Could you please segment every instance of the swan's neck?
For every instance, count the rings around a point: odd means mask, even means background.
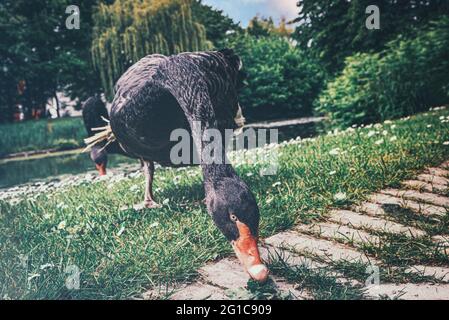
[[[202,170],[205,184],[212,184],[224,178],[238,178],[234,169],[231,164],[208,164],[206,165],[202,165]]]

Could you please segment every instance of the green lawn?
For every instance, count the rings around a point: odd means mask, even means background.
[[[25,122],[0,125],[0,156],[12,153],[28,151],[55,148],[59,149],[64,148],[73,148],[83,146],[83,140],[87,135],[83,124],[82,117],[76,118],[66,118],[51,120],[39,120],[35,121],[31,120]]]
[[[120,210],[123,206],[137,203],[143,199],[144,182],[142,177],[126,179],[113,184],[106,181],[64,189],[52,194],[43,194],[34,199],[26,199],[14,206],[0,201],[0,297],[61,299],[114,298],[128,298],[154,285],[167,284],[195,277],[195,270],[206,262],[232,253],[230,246],[211,221],[202,202],[203,194],[199,167],[185,170],[158,170],[155,177],[156,197],[164,206],[160,209],[141,212],[133,210]],[[321,218],[329,207],[342,207],[361,200],[371,192],[387,185],[394,186],[423,167],[438,164],[449,157],[448,110],[439,110],[392,122],[325,135],[299,143],[295,142],[281,145],[276,149],[280,152],[280,165],[277,175],[259,177],[259,165],[239,164],[236,171],[248,182],[256,196],[261,210],[261,236],[266,237],[299,223]],[[65,285],[66,267],[75,264],[81,272],[80,290],[68,290]],[[333,280],[321,275],[308,274],[309,283],[333,284]],[[292,269],[280,272],[293,280],[301,276],[304,271]],[[384,254],[386,261],[394,256],[393,248]],[[347,291],[337,289],[333,296],[340,297]],[[348,297],[358,297],[360,293],[350,291]]]

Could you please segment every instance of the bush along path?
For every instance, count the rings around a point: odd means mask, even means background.
[[[449,207],[449,160],[438,167],[428,168],[414,179],[402,182],[401,189],[385,189],[373,194],[365,201],[345,209],[330,210],[323,219],[307,224],[297,225],[291,230],[276,234],[265,239],[262,250],[264,259],[271,267],[272,275],[268,284],[261,286],[251,282],[236,260],[230,257],[207,265],[199,270],[200,278],[195,282],[172,290],[169,295],[171,299],[207,299],[260,298],[266,297],[294,299],[336,298],[397,299],[449,299],[449,238],[447,230]],[[143,297],[151,297],[151,290]],[[408,260],[413,264],[407,266]]]

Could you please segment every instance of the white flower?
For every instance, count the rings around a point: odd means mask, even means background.
[[[64,220],[60,222],[57,227],[58,230],[64,230],[66,227],[66,221]]]
[[[57,209],[64,209],[68,207],[67,205],[62,202],[60,204],[59,202],[56,206]]]
[[[125,231],[125,227],[123,225],[117,233],[117,236],[120,237],[123,233]]]
[[[158,222],[155,222],[153,223],[148,227],[153,228],[154,228],[160,225],[159,224]]]
[[[426,128],[431,128],[433,126],[430,124],[426,126],[428,127]]]
[[[328,175],[332,175],[331,176],[336,174],[336,171],[332,171],[328,173],[330,174]]]
[[[277,181],[279,182],[276,182],[271,186],[274,187],[281,185],[281,182]]]
[[[162,204],[166,205],[171,201],[169,200],[171,199],[167,198],[163,200]]]
[[[388,131],[386,130],[385,129],[382,133],[382,135],[386,136],[387,134],[388,136]]]
[[[395,136],[393,136],[390,138],[390,142],[393,142],[397,140],[397,137]]]
[[[394,124],[393,125],[392,124],[390,128],[392,129],[395,129],[396,127],[396,125]]]
[[[48,268],[53,268],[54,266],[54,264],[50,263],[46,263],[48,264],[44,264],[40,266],[40,270],[44,270]]]
[[[334,196],[334,200],[339,201],[343,201],[347,199],[346,193],[340,192],[336,193]]]
[[[254,174],[250,172],[246,174],[246,176],[250,177]]]
[[[449,141],[445,141],[444,143],[443,141],[443,145],[447,146],[448,144],[449,146]]]
[[[131,192],[135,192],[138,191],[139,187],[138,185],[135,185],[131,186],[130,190]]]
[[[383,139],[380,139],[376,141],[375,144],[378,145],[382,144],[384,141]]]
[[[36,273],[34,273],[30,275],[27,279],[29,281],[33,280],[35,278],[40,277],[40,274]]]
[[[372,130],[368,132],[367,136],[368,138],[373,136],[377,133],[376,132]]]
[[[332,149],[329,153],[331,155],[338,155],[340,152],[340,148],[336,148]]]

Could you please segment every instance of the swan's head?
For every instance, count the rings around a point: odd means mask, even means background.
[[[259,210],[255,198],[245,183],[237,177],[223,179],[207,192],[206,203],[216,225],[230,242],[236,254],[244,268],[253,279],[260,282],[266,281],[268,277],[268,270],[261,260],[258,248]]]
[[[108,159],[107,152],[103,146],[102,145],[100,146],[96,146],[92,147],[90,154],[92,161],[94,161],[96,168],[98,171],[100,176],[102,176],[106,175],[106,171]]]

